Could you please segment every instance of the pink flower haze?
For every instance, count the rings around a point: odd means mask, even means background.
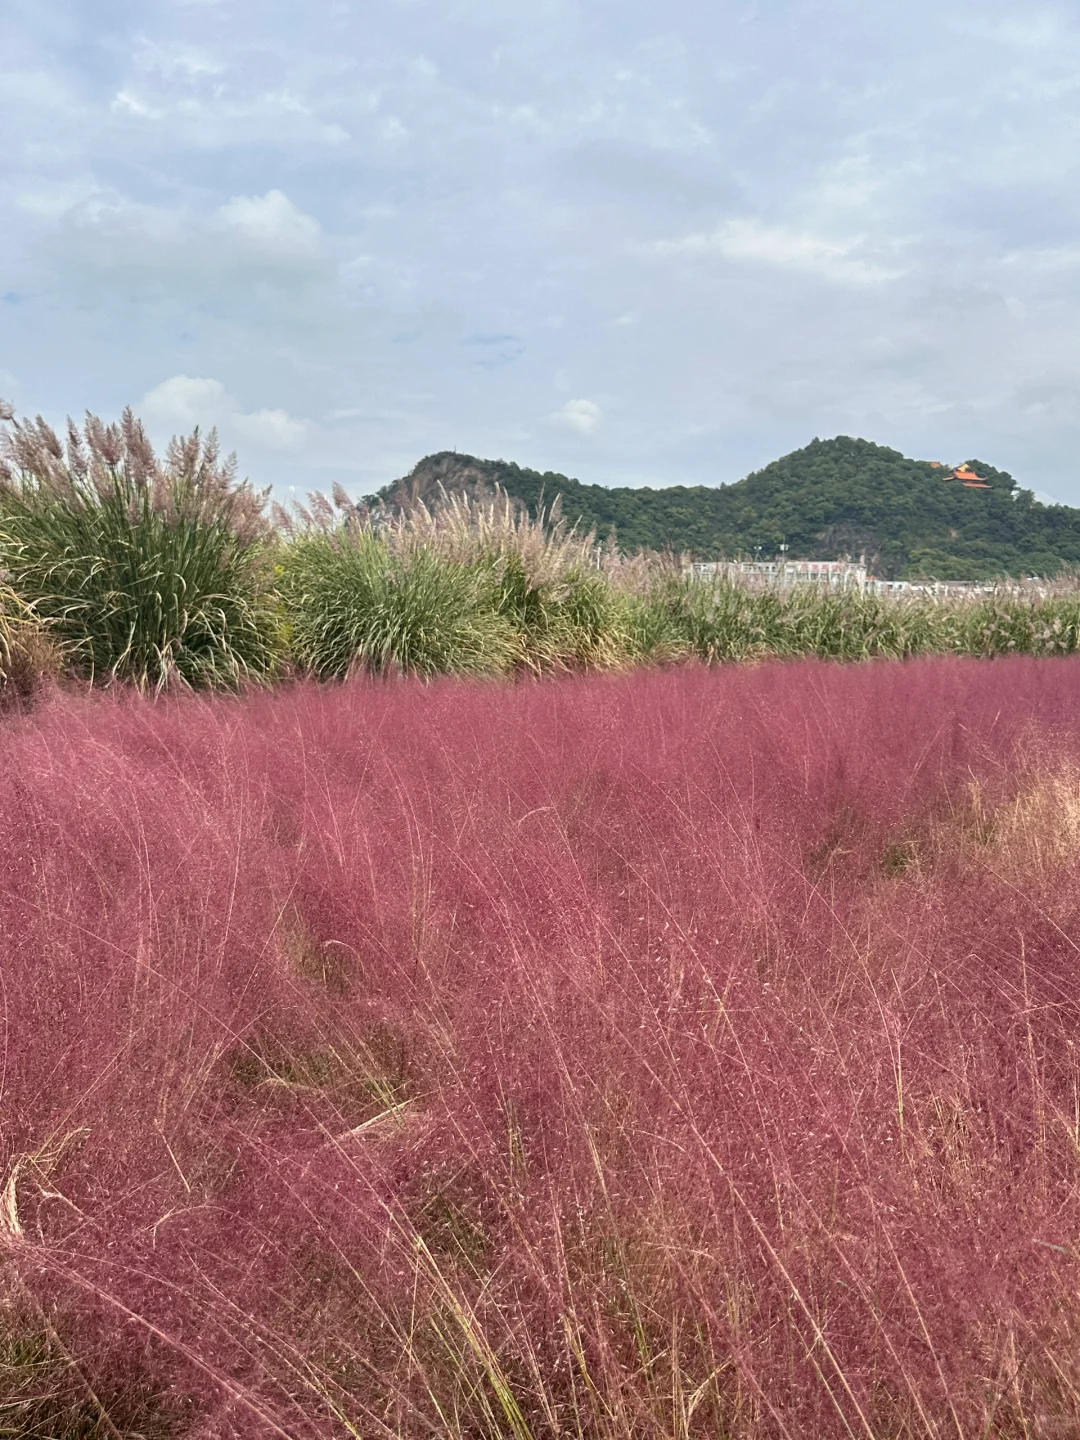
[[[198,1436],[722,1437],[1067,1435],[1080,1418],[1080,664],[1018,659],[675,670],[512,686],[359,682],[227,699],[58,698],[0,728],[0,1341],[44,1332],[104,1408],[141,1394],[162,1433]]]

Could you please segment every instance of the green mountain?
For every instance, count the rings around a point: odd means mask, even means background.
[[[1068,564],[1080,564],[1080,509],[1039,503],[1008,474],[974,458],[965,463],[989,484],[987,489],[968,488],[952,476],[952,467],[908,459],[896,451],[861,439],[841,437],[815,441],[732,484],[713,487],[609,488],[497,461],[446,452],[424,458],[408,476],[370,497],[390,507],[438,497],[440,485],[448,492],[489,493],[496,483],[534,512],[561,497],[563,515],[605,538],[613,532],[621,549],[670,548],[703,560],[773,554],[787,543],[790,557],[826,559],[865,554],[877,574],[890,578],[981,579],[1000,575],[1053,574]]]

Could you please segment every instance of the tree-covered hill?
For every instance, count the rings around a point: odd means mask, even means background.
[[[785,543],[792,558],[832,558],[865,553],[879,575],[896,578],[977,579],[999,575],[1052,574],[1067,564],[1080,564],[1080,509],[1039,503],[1006,473],[974,458],[965,463],[988,482],[990,489],[966,488],[951,476],[953,465],[938,468],[862,439],[841,437],[815,441],[730,485],[617,488],[582,483],[559,474],[447,452],[424,458],[410,475],[384,488],[375,498],[392,507],[438,496],[439,490],[484,493],[498,484],[534,511],[561,496],[564,515],[604,537],[614,532],[621,548],[669,548],[703,559],[774,554]]]

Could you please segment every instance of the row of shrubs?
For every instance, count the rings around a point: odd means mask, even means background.
[[[1080,646],[1080,596],[1064,588],[1052,596],[1006,592],[972,599],[889,598],[849,591],[752,589],[689,578],[670,556],[624,557],[566,526],[556,512],[533,520],[501,494],[485,500],[456,497],[394,517],[357,508],[340,489],[288,514],[237,477],[234,460],[221,458],[214,435],[175,439],[161,458],[130,411],[114,426],[90,416],[61,440],[43,420],[21,421],[5,406],[0,413],[0,694],[26,696],[61,670],[98,684],[122,681],[146,690],[237,685],[297,672],[338,679],[354,672],[499,676],[617,668],[695,658],[710,662],[809,655],[843,659],[929,654],[1072,653]]]

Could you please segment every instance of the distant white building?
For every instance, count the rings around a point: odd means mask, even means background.
[[[785,589],[798,585],[811,584],[837,590],[854,590],[884,595],[914,594],[942,597],[1003,591],[1021,593],[1026,586],[1006,581],[910,581],[881,579],[870,575],[864,560],[857,563],[845,560],[825,561],[784,559],[772,561],[736,561],[696,562],[688,568],[692,576],[703,579],[724,579],[751,587]]]
[[[865,562],[806,560],[784,560],[771,561],[735,561],[699,562],[691,565],[691,572],[701,578],[725,578],[768,587],[785,588],[798,584],[812,584],[837,589],[859,589],[875,588],[879,583],[869,576]]]

